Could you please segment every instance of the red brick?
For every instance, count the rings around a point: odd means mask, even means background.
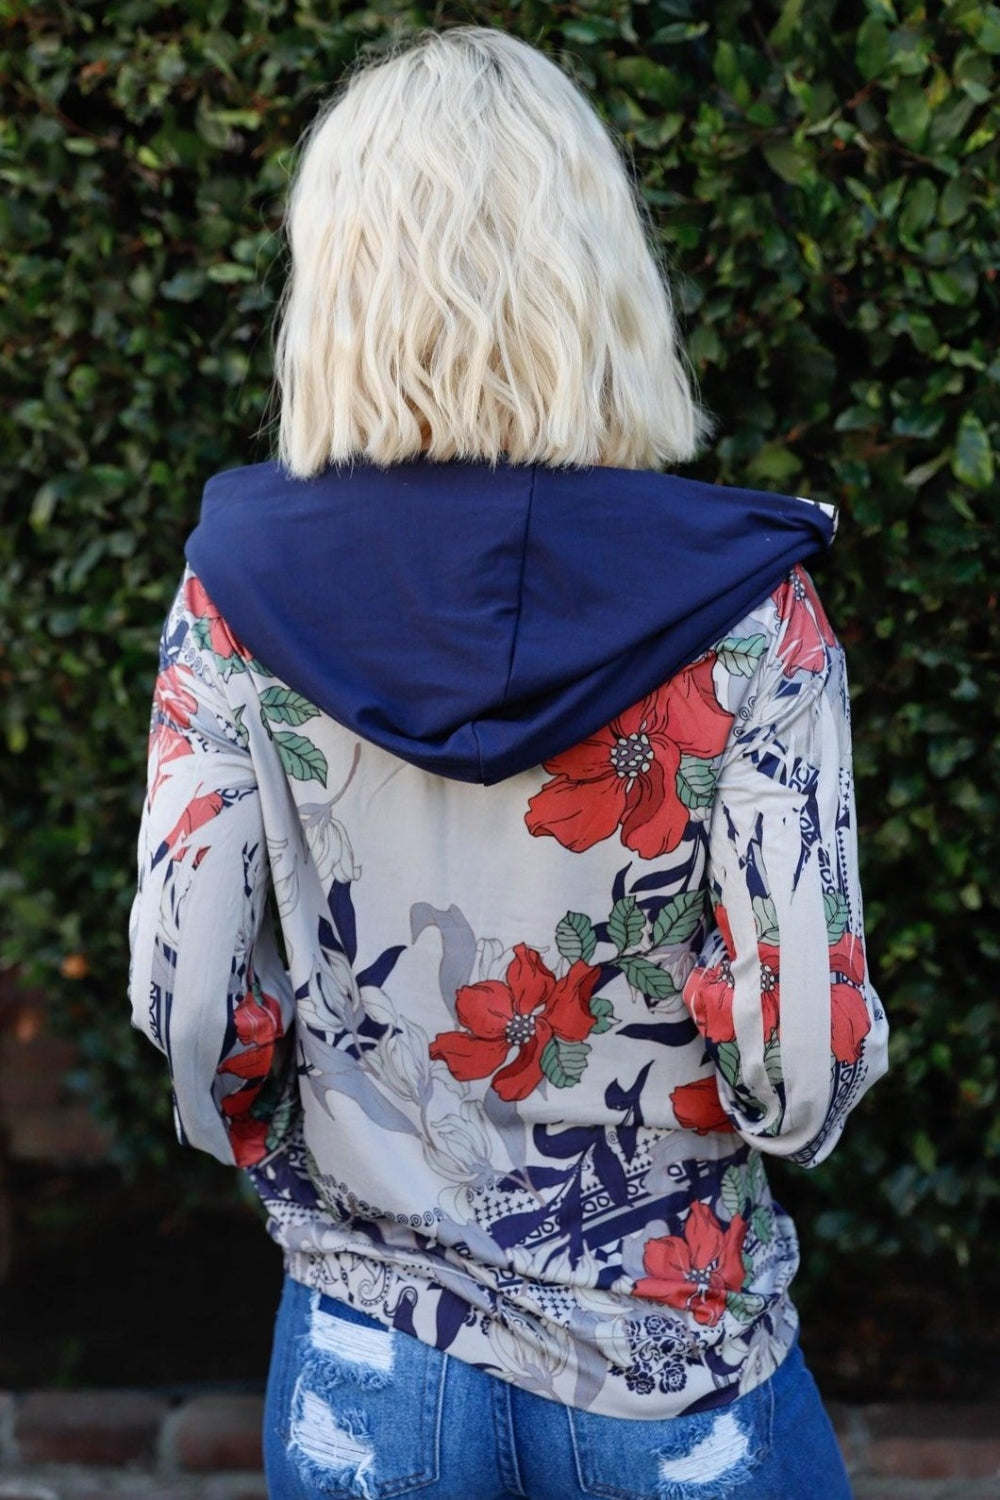
[[[107,1136],[92,1118],[85,1104],[67,1090],[66,1077],[78,1063],[75,1046],[65,1039],[53,1037],[48,1030],[44,1003],[36,996],[18,994],[9,986],[0,985],[0,1130],[6,1137],[6,1149],[12,1159],[76,1164],[96,1162],[107,1156]]]
[[[897,1405],[881,1405],[864,1407],[863,1416],[869,1432],[866,1467],[873,1474],[896,1478],[925,1479],[984,1479],[1000,1476],[1000,1423],[995,1406],[984,1404],[957,1406],[905,1403]]]
[[[165,1400],[140,1392],[110,1390],[83,1392],[40,1391],[27,1394],[17,1402],[13,1425],[16,1450],[23,1461],[119,1464],[154,1458],[158,1434],[169,1407]]]
[[[841,1403],[828,1402],[824,1404],[831,1419],[844,1462],[849,1472],[853,1474],[863,1470],[866,1464],[867,1442],[867,1431],[858,1409]]]
[[[182,1469],[202,1472],[224,1470],[259,1470],[262,1466],[262,1435],[263,1399],[257,1396],[241,1395],[207,1395],[192,1399],[171,1414],[165,1426],[163,1438],[163,1457],[170,1464]]]

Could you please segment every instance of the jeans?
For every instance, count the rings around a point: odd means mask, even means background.
[[[360,1312],[286,1279],[277,1321],[265,1410],[265,1463],[270,1500],[311,1500],[315,1497],[362,1497],[366,1500],[415,1495],[424,1500],[684,1500],[850,1500],[850,1488],[829,1420],[797,1345],[770,1380],[726,1406],[698,1414],[661,1420],[636,1421],[591,1414],[532,1395],[401,1333],[387,1329]]]

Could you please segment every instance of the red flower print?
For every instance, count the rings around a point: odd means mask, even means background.
[[[261,991],[259,998],[250,990],[236,1008],[233,1018],[237,1037],[247,1050],[231,1055],[222,1062],[217,1071],[221,1073],[230,1073],[246,1079],[265,1077],[270,1071],[276,1042],[284,1033],[278,1000]]]
[[[266,1141],[268,1132],[268,1121],[256,1119],[249,1113],[259,1092],[259,1088],[244,1088],[223,1098],[220,1106],[225,1117],[236,1165],[240,1167],[249,1167],[257,1164],[267,1153]]]
[[[694,1021],[705,1038],[715,1044],[736,1040],[733,1021],[734,983],[731,966],[735,951],[728,916],[721,903],[715,909],[715,921],[725,943],[726,955],[719,964],[704,968],[693,969],[684,986],[683,999]]]
[[[530,801],[525,823],[533,836],[550,835],[568,849],[579,853],[610,837],[620,826],[622,843],[645,859],[653,859],[679,846],[691,816],[677,792],[677,774],[683,754],[712,759],[722,752],[734,719],[717,701],[711,678],[716,656],[710,652],[612,721],[597,734],[544,764],[551,778]]]
[[[151,805],[161,785],[169,777],[165,767],[174,759],[194,753],[193,746],[181,732],[170,724],[161,721],[153,724],[150,731],[149,744],[149,754],[151,770],[148,800]]]
[[[590,1011],[590,999],[601,970],[578,961],[557,981],[537,952],[519,943],[506,973],[506,982],[490,980],[459,988],[456,998],[456,1015],[465,1030],[439,1033],[430,1046],[430,1058],[444,1062],[456,1080],[468,1081],[494,1075],[490,1084],[504,1101],[523,1100],[542,1081],[541,1055],[552,1036],[564,1041],[582,1042],[597,1021]],[[516,1057],[504,1067],[510,1051],[517,1047]]]
[[[734,997],[732,962],[736,956],[728,915],[721,904],[715,911],[715,918],[726,948],[726,956],[719,964],[703,969],[695,968],[686,982],[683,993],[685,1003],[699,1029],[706,1038],[716,1044],[736,1040],[732,1014]],[[768,1040],[779,1032],[780,1008],[780,950],[774,944],[758,941],[757,946],[760,969],[761,1012],[764,1038]]]
[[[757,942],[760,970],[760,984],[763,1034],[766,1041],[779,1031],[780,1002],[780,949],[771,943]]]
[[[186,607],[193,616],[206,622],[208,626],[210,647],[218,656],[227,659],[235,654],[246,660],[251,659],[252,654],[231,632],[198,578],[193,576],[185,583],[184,594]]]
[[[222,792],[216,791],[194,796],[187,805],[176,823],[159,848],[153,861],[154,866],[165,853],[174,849],[179,843],[184,842],[198,829],[220,813],[227,804],[225,796]]]
[[[682,1085],[672,1091],[670,1101],[679,1127],[700,1134],[715,1132],[734,1132],[734,1127],[726,1114],[720,1101],[716,1079],[711,1076]]]
[[[153,704],[154,712],[159,713],[166,721],[180,728],[190,728],[191,717],[197,710],[198,705],[196,697],[185,684],[193,681],[192,674],[175,663],[160,672],[156,681]]]
[[[846,932],[830,950],[830,973],[846,976],[847,982],[833,981],[831,988],[831,1046],[834,1057],[841,1063],[857,1063],[860,1058],[864,1039],[871,1028],[871,1018],[861,990],[866,970],[863,942],[853,934]]]
[[[251,989],[236,1007],[233,1018],[237,1037],[247,1050],[226,1057],[216,1070],[219,1075],[232,1075],[249,1081],[245,1085],[222,1099],[220,1106],[226,1121],[237,1166],[253,1166],[265,1155],[269,1121],[255,1118],[251,1112],[271,1069],[276,1043],[284,1033],[279,1003],[275,997]]]
[[[783,625],[778,655],[787,676],[793,675],[796,670],[819,672],[825,666],[828,648],[835,646],[837,642],[809,575],[797,566],[772,597]]]
[[[690,1312],[698,1324],[715,1326],[725,1310],[727,1292],[738,1292],[746,1279],[741,1254],[747,1225],[740,1215],[736,1215],[725,1230],[707,1204],[696,1202],[692,1206],[685,1222],[683,1236],[660,1237],[646,1242],[643,1263],[648,1275],[635,1282],[634,1294]]]

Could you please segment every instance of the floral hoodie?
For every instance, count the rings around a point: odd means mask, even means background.
[[[867,974],[857,869],[847,695],[842,653],[801,561],[830,541],[830,516],[809,502],[623,472],[416,464],[380,471],[361,466],[302,484],[263,464],[213,479],[162,641],[132,929],[133,1020],[169,1058],[180,1138],[250,1172],[292,1276],[493,1374],[563,1403],[614,1416],[659,1418],[721,1403],[767,1379],[790,1348],[798,1322],[787,1291],[798,1261],[794,1228],[768,1192],[764,1154],[815,1164],[833,1149],[848,1112],[886,1066],[886,1021]]]

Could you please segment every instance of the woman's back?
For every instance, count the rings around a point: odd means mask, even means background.
[[[797,1324],[785,1292],[798,1260],[793,1227],[772,1205],[755,1145],[809,1162],[831,1149],[847,1110],[884,1067],[884,1028],[861,948],[843,659],[805,574],[794,569],[706,651],[632,702],[596,658],[615,664],[626,640],[550,619],[547,655],[521,645],[545,634],[537,600],[565,489],[618,485],[614,515],[627,528],[655,490],[678,560],[693,543],[677,520],[677,480],[615,475],[564,476],[429,465],[378,478],[328,477],[325,520],[294,509],[269,522],[261,471],[231,471],[188,549],[206,577],[189,574],[167,626],[158,710],[134,987],[148,967],[155,1003],[144,1024],[172,1055],[180,1121],[190,1141],[251,1168],[293,1276],[524,1386],[609,1415],[666,1415],[726,1390],[751,1389],[784,1358]],[[753,545],[729,540],[700,584],[652,556],[621,580],[622,630],[641,629],[642,600],[660,570],[662,599],[683,595],[681,632],[761,578]],[[509,773],[539,736],[565,733],[551,689],[532,711],[531,672],[562,680],[571,713],[580,676],[619,708],[606,724],[540,764]],[[718,503],[784,567],[773,530],[784,513],[791,552],[816,550],[824,518],[808,503],[716,491]],[[671,648],[663,639],[629,645],[628,670],[655,674]],[[418,516],[419,545],[386,525],[391,490]],[[219,542],[242,491],[247,536],[223,561]],[[376,626],[364,611],[369,575],[391,586]],[[269,940],[265,906],[269,866],[284,956]],[[324,698],[351,683],[334,719],[301,690],[304,681]],[[406,759],[385,747],[416,721],[425,727]],[[458,777],[500,773],[481,757],[493,743],[508,775],[490,785]],[[179,952],[188,978],[182,1020],[171,1007]],[[381,483],[378,535],[357,494]],[[494,564],[466,577],[465,546],[490,554]],[[534,502],[521,520],[509,490],[519,484]],[[359,541],[367,529],[380,556],[368,567]],[[396,653],[380,658],[378,635],[395,630]],[[411,607],[425,626],[414,641],[404,631]],[[232,988],[232,1016],[216,1003],[222,984]],[[177,1038],[178,1025],[198,1031],[199,1048]],[[212,893],[243,890],[220,912]],[[297,571],[280,554],[299,548]]]

